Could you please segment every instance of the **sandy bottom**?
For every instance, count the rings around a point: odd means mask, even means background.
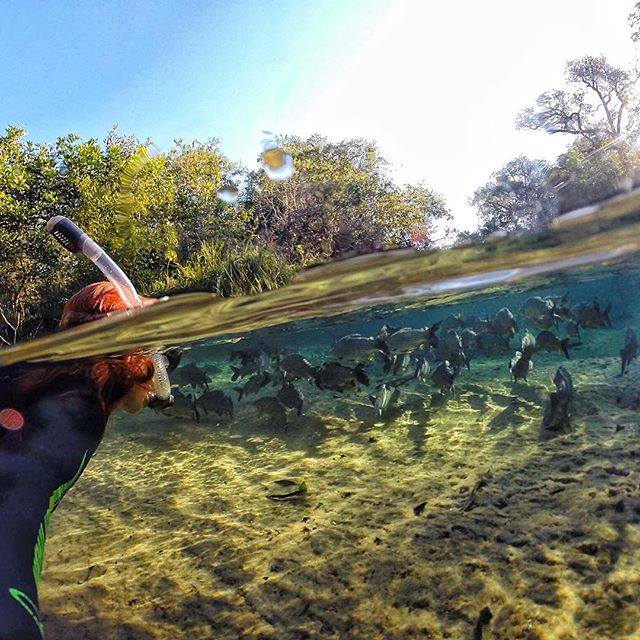
[[[509,383],[504,359],[483,361],[462,376],[457,397],[444,402],[426,386],[411,386],[397,409],[378,421],[364,396],[340,399],[318,394],[302,418],[293,419],[286,432],[258,423],[254,410],[247,405],[229,427],[144,416],[114,422],[95,459],[53,517],[40,601],[49,640],[140,640],[185,638],[328,639],[540,639],[589,640],[640,638],[640,430],[637,409],[621,407],[617,398],[640,388],[640,364],[622,381],[616,377],[619,365],[613,357],[593,358],[592,339],[567,363],[578,395],[572,432],[547,440],[540,435],[542,412],[559,357],[538,357],[530,385]],[[273,502],[266,494],[284,491],[274,481],[282,479],[305,480],[307,496],[290,502]],[[479,614],[487,606],[492,618],[483,628],[476,628]],[[413,508],[422,503],[425,509],[417,516]]]

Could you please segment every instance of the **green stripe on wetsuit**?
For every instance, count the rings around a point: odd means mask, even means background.
[[[36,544],[34,549],[33,566],[33,572],[36,588],[38,588],[41,576],[44,560],[44,554],[47,531],[51,516],[65,495],[76,482],[83,471],[89,452],[87,449],[84,454],[83,458],[77,471],[71,479],[61,485],[54,491],[50,497],[48,507],[42,522],[40,524]],[[14,588],[10,588],[9,593],[27,612],[31,616],[38,627],[41,636],[44,640],[44,629],[40,618],[38,609],[31,599],[22,591]]]

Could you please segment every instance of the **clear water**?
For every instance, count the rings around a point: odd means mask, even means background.
[[[632,638],[640,635],[640,524],[639,363],[621,378],[619,353],[628,327],[637,328],[640,275],[640,194],[633,193],[604,206],[560,221],[542,236],[508,239],[436,253],[400,252],[357,258],[308,271],[288,288],[253,298],[220,300],[204,294],[185,295],[127,318],[112,318],[0,352],[0,364],[30,359],[62,359],[148,346],[182,344],[189,347],[176,374],[178,403],[164,414],[114,415],[96,457],[53,517],[40,603],[49,638],[127,638],[139,640],[177,638],[412,638],[573,639]],[[351,332],[375,337],[383,324],[419,328],[461,313],[463,318],[490,317],[506,305],[520,325],[507,350],[480,348],[456,381],[456,394],[441,394],[432,383],[412,380],[401,386],[400,399],[380,416],[369,398],[380,384],[402,375],[385,372],[381,356],[366,365],[371,384],[338,393],[301,380],[295,383],[304,396],[303,414],[270,415],[256,399],[274,395],[279,387],[270,385],[239,401],[230,360],[232,350],[258,348],[277,355],[302,354],[316,367],[330,360],[334,341]],[[520,309],[529,296],[566,296],[574,303],[611,303],[611,326],[584,329],[569,341],[570,360],[560,352],[536,352],[528,381],[512,382],[508,367],[526,327],[537,333]],[[570,425],[555,433],[541,427],[557,367],[569,370],[576,393]],[[207,397],[215,388],[234,398],[234,416],[219,416]],[[190,363],[205,371],[209,390],[186,378]],[[485,607],[492,615],[476,637]],[[563,338],[568,326],[564,320],[554,330]],[[187,396],[202,395],[194,405]]]

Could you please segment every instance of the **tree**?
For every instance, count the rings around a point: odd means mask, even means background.
[[[85,141],[74,135],[63,136],[52,145],[37,144],[27,141],[23,130],[11,126],[0,140],[0,274],[3,284],[0,294],[0,342],[10,343],[39,329],[53,327],[62,301],[76,290],[100,276],[88,261],[78,260],[62,251],[46,232],[46,221],[58,213],[70,217],[93,237],[122,267],[141,291],[149,290],[160,278],[176,273],[181,265],[180,251],[185,260],[212,238],[230,239],[234,233],[247,235],[246,216],[216,199],[217,190],[233,166],[217,149],[213,143],[185,145],[179,143],[167,154],[151,155],[148,150],[149,143],[111,131],[102,144],[93,139]]]
[[[556,190],[559,214],[596,202],[631,188],[636,180],[637,167],[640,165],[637,152],[630,146],[624,147],[625,163],[621,163],[620,150],[607,145],[594,151],[582,140],[578,139],[558,158],[549,172],[549,183]],[[632,167],[631,173],[628,167]]]
[[[640,2],[636,2],[633,10],[629,16],[629,23],[631,27],[632,32],[631,37],[634,42],[640,42]]]
[[[37,323],[29,322],[34,315],[34,300],[43,297],[43,283],[55,284],[59,262],[45,231],[45,223],[48,218],[64,211],[59,202],[59,195],[62,191],[61,180],[54,157],[47,146],[24,142],[25,131],[15,127],[9,127],[4,136],[0,136],[0,257],[0,279],[2,283],[0,290],[0,343],[11,344],[20,336],[36,329],[42,318]]]
[[[281,143],[294,160],[296,172],[287,182],[274,182],[261,170],[249,174],[245,199],[246,208],[251,211],[256,229],[269,244],[278,245],[290,261],[303,264],[341,255],[350,251],[370,251],[390,245],[408,245],[412,237],[428,238],[428,230],[436,221],[450,216],[442,198],[423,185],[399,187],[389,178],[389,165],[373,142],[361,139],[352,139],[334,143],[316,134],[305,140],[296,137],[284,138]]]
[[[568,151],[561,155],[549,175],[549,181],[557,190],[557,209],[559,213],[602,199],[630,188],[639,178],[640,158],[636,147],[640,130],[640,104],[635,86],[639,76],[637,71],[627,70],[610,65],[605,57],[584,56],[567,64],[567,87],[546,92],[539,97],[536,108],[530,107],[518,115],[517,124],[518,128],[542,129],[551,134],[565,134],[573,139]]]
[[[226,182],[237,181],[242,172],[242,167],[233,163],[222,154],[217,140],[210,140],[205,143],[195,142],[188,144],[178,139],[167,157],[167,167],[175,188],[174,217],[178,229],[179,239],[179,258],[185,260],[195,253],[203,243],[224,240],[242,239],[246,236],[249,219],[246,210],[223,203],[217,196],[219,190]]]
[[[557,205],[554,189],[548,184],[549,166],[543,161],[529,159],[523,155],[509,162],[506,166],[492,174],[491,181],[477,190],[469,203],[478,208],[480,224],[480,233],[484,236],[499,230],[510,232],[519,231],[535,231],[546,225],[556,215]]]
[[[639,73],[615,67],[608,63],[605,57],[584,56],[567,64],[567,88],[551,90],[542,94],[538,99],[536,108],[527,108],[518,116],[517,123],[518,128],[543,129],[551,134],[565,134],[578,137],[593,151],[607,144],[623,147],[624,143],[631,144],[638,138],[639,112],[635,86]]]

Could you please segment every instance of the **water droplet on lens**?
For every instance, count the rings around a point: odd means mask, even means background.
[[[233,204],[237,201],[239,193],[238,189],[235,185],[231,184],[226,184],[217,192],[217,196],[219,199],[227,204]]]
[[[283,181],[288,179],[294,174],[294,166],[292,157],[288,154],[282,152],[282,162],[278,167],[272,168],[265,162],[265,172],[270,179],[277,181]]]
[[[262,140],[262,158],[265,166],[264,166],[267,176],[273,180],[280,181],[286,180],[292,176],[294,172],[294,165],[292,157],[283,150],[270,132],[265,131],[266,138]]]
[[[264,150],[262,156],[264,161],[268,168],[272,170],[277,170],[281,168],[285,162],[285,154],[283,150],[278,148],[271,148]]]

